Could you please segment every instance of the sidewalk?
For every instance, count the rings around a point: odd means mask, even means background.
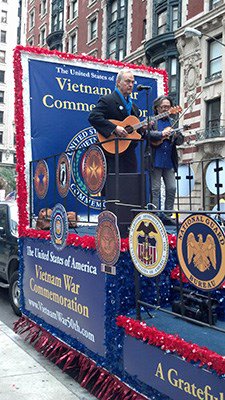
[[[44,358],[41,354],[37,353],[29,343],[24,342],[22,338],[16,334],[2,322],[0,320],[0,399],[5,400],[68,400],[86,400],[97,399],[83,389],[79,384],[66,374],[62,372],[59,368]]]

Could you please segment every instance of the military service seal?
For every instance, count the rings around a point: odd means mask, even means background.
[[[177,241],[177,253],[180,265],[189,282],[199,289],[207,291],[213,290],[220,286],[225,278],[225,237],[223,231],[217,222],[206,214],[192,214],[184,220],[179,230]]]
[[[168,237],[164,226],[159,218],[153,214],[149,213],[139,213],[133,220],[131,224],[129,236],[129,245],[131,257],[136,268],[141,274],[150,277],[154,277],[162,272],[168,260],[169,248]]]

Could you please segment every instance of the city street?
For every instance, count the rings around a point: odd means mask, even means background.
[[[1,287],[4,286],[1,282],[0,284],[0,305],[1,303],[0,312],[0,321],[1,321],[11,329],[13,329],[13,324],[18,318],[14,313],[11,306],[9,302],[8,291],[7,287]]]
[[[18,318],[14,313],[9,303],[8,296],[8,289],[0,286],[0,332],[1,336],[0,347],[1,362],[0,373],[0,381],[3,385],[3,387],[0,383],[0,387],[4,388],[4,399],[10,400],[14,398],[12,394],[12,386],[17,390],[17,398],[24,400],[30,398],[28,393],[31,390],[35,399],[41,397],[47,400],[54,400],[57,392],[61,398],[61,394],[64,399],[73,400],[93,400],[96,398],[90,394],[68,375],[62,372],[59,368],[49,361],[39,353],[28,343],[23,340],[23,338],[13,332],[13,324]],[[29,384],[23,384],[27,379],[29,372]],[[31,372],[34,365],[37,370]],[[38,385],[42,375],[41,386]],[[37,386],[37,394],[35,392]],[[0,398],[1,396],[1,388],[0,390]],[[19,393],[21,397],[18,397]]]

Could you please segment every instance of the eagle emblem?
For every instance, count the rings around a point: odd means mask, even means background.
[[[211,264],[215,270],[216,268],[216,249],[215,242],[213,238],[210,234],[208,234],[204,243],[203,239],[203,234],[197,234],[198,240],[195,239],[195,235],[191,232],[188,236],[187,241],[187,250],[188,262],[189,264],[193,261],[195,267],[201,272],[203,272],[210,268]]]

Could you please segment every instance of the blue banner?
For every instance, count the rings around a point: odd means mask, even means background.
[[[135,378],[158,390],[158,391],[167,395],[172,399],[177,400],[187,400],[206,399],[225,400],[225,379],[221,378],[205,369],[201,368],[197,365],[194,365],[172,354],[167,354],[161,350],[129,336],[125,336],[124,343],[124,367],[125,371]]]
[[[69,194],[63,203],[67,211],[76,209],[79,214],[86,214],[88,202],[93,213],[98,213],[101,208],[100,198],[94,195],[88,198],[86,188],[80,173],[81,163],[85,148],[96,142],[96,132],[90,125],[88,121],[89,113],[95,106],[100,96],[110,93],[114,90],[118,69],[108,66],[102,66],[98,70],[99,64],[91,63],[88,67],[83,64],[77,65],[63,64],[30,59],[29,66],[30,104],[32,157],[33,162],[33,176],[37,165],[36,160],[46,159],[49,176],[44,178],[48,180],[48,190],[45,198],[40,198],[34,189],[34,212],[37,216],[39,210],[44,207],[52,208],[58,202],[63,202],[56,188],[56,168],[59,155],[65,150],[70,158],[72,174]],[[149,113],[152,114],[152,102],[157,96],[158,91],[157,84],[157,79],[150,78],[147,71],[143,73],[134,69],[135,83],[133,94],[134,101],[140,109],[142,114],[141,121],[147,117],[146,100],[146,91],[138,92],[136,88],[138,84],[149,85],[151,89],[149,103]],[[79,149],[74,157],[74,149]],[[136,152],[139,156],[139,148]]]
[[[96,252],[92,252],[68,247],[59,252],[52,246],[50,242],[31,239],[24,239],[23,254],[24,265],[23,280],[23,293],[25,300],[25,309],[55,328],[76,339],[92,351],[102,356],[105,356],[104,334],[105,275],[100,269],[100,262],[97,256]]]

